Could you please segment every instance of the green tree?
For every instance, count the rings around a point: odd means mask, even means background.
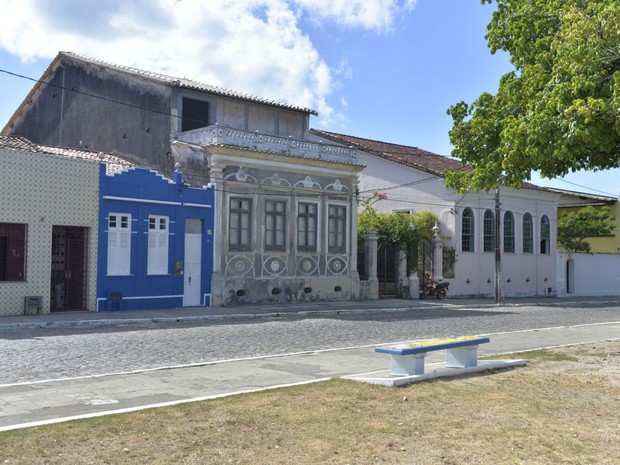
[[[453,126],[449,133],[454,148],[452,154],[473,169],[447,173],[447,184],[462,193],[468,189],[487,190],[494,188],[502,176],[504,184],[518,188],[524,180],[530,180],[532,171],[539,171],[543,177],[552,178],[579,170],[599,170],[620,167],[620,2],[616,0],[482,0],[481,3],[495,3],[497,7],[488,26],[486,38],[492,54],[501,49],[508,53],[515,69],[501,77],[497,94],[483,93],[472,105],[462,101],[447,109],[453,120]]]
[[[412,271],[414,265],[417,261],[417,250],[420,239],[430,241],[434,234],[432,229],[437,221],[437,217],[430,211],[409,214],[403,213],[380,213],[374,207],[376,202],[387,199],[387,195],[375,192],[372,196],[360,203],[362,209],[358,214],[358,243],[363,245],[366,235],[371,231],[375,232],[381,241],[386,241],[395,245],[399,249],[405,251],[408,264],[408,273]]]
[[[613,223],[615,219],[610,213],[609,207],[596,208],[591,206],[587,206],[579,210],[564,214],[558,218],[557,229],[557,236],[558,244],[569,252],[590,252],[590,245],[585,239],[589,237],[612,234],[611,233],[615,227]]]

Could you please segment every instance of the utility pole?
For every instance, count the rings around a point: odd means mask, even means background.
[[[502,282],[501,271],[501,260],[500,237],[500,185],[498,184],[496,188],[495,199],[495,303],[500,305],[501,297],[501,286]]]

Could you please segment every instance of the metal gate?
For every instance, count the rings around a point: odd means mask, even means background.
[[[379,287],[379,296],[396,296],[398,293],[398,289],[396,280],[397,272],[396,274],[397,259],[396,254],[398,249],[394,244],[386,241],[379,241],[377,251],[377,275]]]
[[[418,247],[418,261],[416,269],[418,273],[421,290],[425,289],[426,284],[428,277],[432,275],[433,261],[433,247],[431,243],[425,240],[420,240]]]

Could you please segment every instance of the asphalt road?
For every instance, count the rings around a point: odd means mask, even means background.
[[[486,334],[562,326],[569,326],[620,321],[620,306],[550,307],[532,306],[474,309],[418,309],[402,313],[361,314],[353,316],[309,317],[212,322],[136,325],[105,327],[61,328],[0,330],[0,384],[7,384],[107,374],[199,363],[319,350],[345,348],[412,339],[470,334]]]

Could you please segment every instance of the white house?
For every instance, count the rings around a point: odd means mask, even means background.
[[[437,216],[445,255],[452,253],[457,257],[452,270],[448,270],[442,277],[450,282],[450,296],[493,296],[495,292],[495,213],[496,209],[495,192],[471,192],[461,195],[446,187],[444,173],[447,169],[463,170],[459,161],[413,147],[377,141],[313,129],[312,134],[318,138],[358,149],[359,162],[368,167],[360,174],[359,199],[371,196],[375,192],[386,193],[388,198],[374,205],[379,211],[396,212],[418,212],[430,210]],[[556,233],[558,194],[525,182],[520,190],[503,187],[499,188],[500,218],[500,231],[501,295],[506,296],[540,296],[556,294]]]

